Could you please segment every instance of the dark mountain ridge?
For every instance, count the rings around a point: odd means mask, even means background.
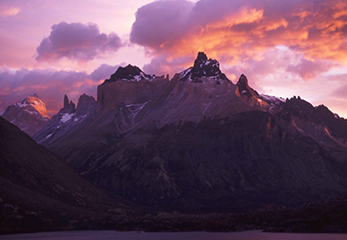
[[[236,211],[259,208],[270,205],[283,206],[297,206],[306,202],[320,200],[324,201],[347,193],[347,148],[346,144],[347,121],[330,112],[325,106],[314,107],[300,98],[282,99],[260,94],[249,86],[246,76],[242,74],[236,86],[220,71],[218,62],[209,58],[203,53],[199,53],[193,67],[175,75],[170,81],[166,78],[147,75],[137,68],[130,65],[117,71],[111,78],[99,86],[95,110],[90,112],[82,122],[67,121],[63,129],[52,122],[51,129],[57,129],[54,136],[45,128],[33,138],[62,157],[88,180],[107,191],[139,204],[171,210],[188,211]]]
[[[18,128],[0,117],[0,233],[30,232],[69,229],[83,229],[96,228],[95,221],[101,226],[103,223],[103,219],[111,218],[109,212],[112,211],[112,217],[115,219],[124,217],[128,211],[126,205],[118,200],[112,199],[101,190],[95,187],[87,181],[79,174],[72,169],[65,161],[53,153],[36,143],[33,139]]]

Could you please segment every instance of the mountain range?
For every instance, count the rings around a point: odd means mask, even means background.
[[[12,124],[0,116],[0,233],[32,232],[37,231],[68,230],[77,228],[83,228],[87,229],[92,227],[101,226],[106,219],[111,217],[110,212],[114,213],[113,218],[123,218],[128,212],[126,205],[118,199],[112,199],[105,193],[91,184],[75,171],[62,159],[53,153],[38,144],[28,135]],[[94,226],[93,225],[98,219],[98,225]]]
[[[299,97],[284,99],[261,94],[249,86],[247,77],[242,74],[235,85],[222,73],[216,60],[207,58],[205,54],[200,51],[193,66],[177,74],[171,79],[164,76],[148,75],[136,66],[121,67],[108,79],[98,87],[97,100],[90,96],[82,95],[76,107],[65,95],[63,108],[41,130],[32,136],[36,141],[61,157],[80,174],[94,185],[114,196],[119,196],[137,204],[169,211],[194,212],[234,212],[270,206],[298,206],[306,202],[330,200],[335,197],[347,194],[347,121],[322,105],[315,107]]]

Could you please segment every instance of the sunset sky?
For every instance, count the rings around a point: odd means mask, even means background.
[[[286,98],[294,96],[299,96],[315,105],[323,104],[342,117],[347,117],[347,0],[293,0],[289,1],[259,0],[205,0],[187,1],[181,0],[163,1],[133,0],[124,1],[112,0],[0,0],[0,111],[4,110],[7,106],[35,93],[45,102],[50,115],[54,114],[62,107],[64,93],[77,104],[78,96],[85,93],[96,97],[96,87],[117,70],[117,66],[135,65],[143,69],[145,73],[160,75],[169,73],[172,78],[173,74],[191,66],[199,51],[204,51],[208,57],[219,60],[222,70],[234,84],[243,72],[248,78],[249,84],[260,93]]]

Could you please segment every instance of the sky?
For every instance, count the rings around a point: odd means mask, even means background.
[[[174,74],[192,66],[199,50],[205,52],[208,57],[219,61],[222,70],[232,82],[236,83],[242,73],[246,75],[249,81],[249,85],[260,93],[285,98],[299,96],[316,106],[323,104],[339,116],[347,118],[347,0],[293,0],[289,1],[267,0],[162,0],[158,1],[140,0],[119,1],[115,0],[0,0],[0,112],[10,105],[36,93],[45,103],[50,116],[54,115],[62,107],[64,94],[76,103],[80,95],[85,93],[96,97],[97,87],[121,66],[131,64],[140,67],[145,73],[158,75],[169,74],[171,78]]]

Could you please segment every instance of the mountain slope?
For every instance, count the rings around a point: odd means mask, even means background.
[[[93,183],[110,192],[137,203],[173,210],[192,211],[234,211],[271,205],[294,206],[310,201],[330,199],[347,193],[347,150],[346,141],[347,121],[335,115],[322,106],[316,108],[303,100],[294,98],[286,100],[260,94],[249,86],[246,76],[242,74],[236,86],[220,71],[218,61],[209,58],[203,53],[199,53],[192,67],[176,75],[170,80],[158,77],[138,77],[147,75],[135,67],[129,66],[116,72],[111,78],[98,87],[98,95],[96,111],[82,124],[69,127],[69,132],[51,141],[41,143],[61,156],[72,166]],[[49,133],[41,131],[42,137]]]
[[[63,160],[56,155],[39,145],[26,134],[16,127],[0,117],[0,228],[0,232],[3,233],[45,230],[72,229],[79,225],[83,224],[88,225],[90,220],[104,218],[108,209],[117,208],[124,206],[116,201],[109,198],[105,193],[91,185],[77,173]]]
[[[78,101],[77,108],[73,102],[69,100],[67,96],[64,96],[63,107],[57,114],[53,116],[51,120],[46,124],[42,130],[36,133],[33,137],[38,143],[47,143],[64,135],[69,133],[70,129],[76,126],[81,125],[95,112],[96,108],[96,102],[94,98],[85,94],[80,96]]]
[[[27,133],[32,136],[38,131],[42,129],[49,120],[46,107],[43,101],[35,94],[19,102],[12,105],[8,106],[2,116],[4,118],[19,127],[23,131]]]

